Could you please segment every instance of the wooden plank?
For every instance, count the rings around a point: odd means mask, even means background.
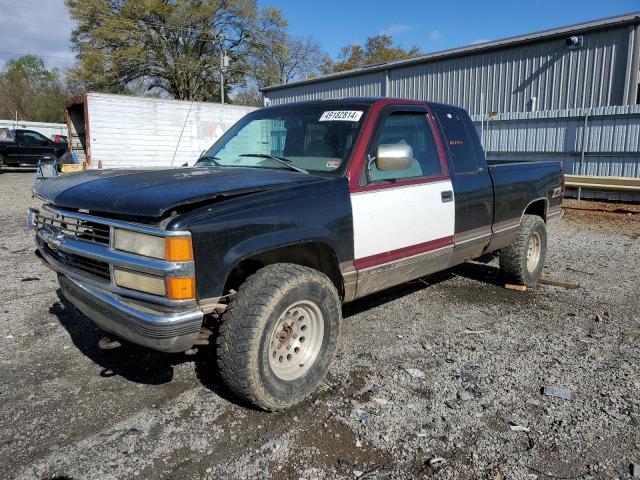
[[[573,283],[554,279],[549,277],[545,275],[541,275],[538,281],[538,283],[554,286],[561,287],[568,289],[577,289],[581,285]]]
[[[522,292],[527,290],[527,287],[524,285],[509,284],[505,284],[505,288],[508,289]]]

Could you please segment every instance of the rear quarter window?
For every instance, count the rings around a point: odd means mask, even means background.
[[[471,173],[476,173],[478,168],[474,149],[472,145],[471,140],[464,123],[464,119],[454,110],[436,109],[435,113],[438,120],[444,133],[452,161],[454,171],[456,174]]]

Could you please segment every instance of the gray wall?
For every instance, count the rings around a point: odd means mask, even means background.
[[[630,45],[640,48],[640,39],[633,40],[639,31],[637,27],[623,25],[612,28],[583,33],[584,47],[571,50],[564,43],[568,35],[533,43],[505,46],[492,50],[427,60],[412,65],[396,66],[387,70],[342,77],[265,91],[265,96],[271,105],[298,101],[355,96],[388,96],[435,101],[462,106],[471,113],[528,111],[532,109],[532,98],[536,97],[536,110],[548,110],[605,106],[626,104],[630,94],[624,89],[627,79]],[[635,103],[635,87],[633,93]]]
[[[552,160],[561,161],[566,174],[629,177],[640,178],[640,105],[609,107],[501,114],[490,119],[486,116],[477,115],[472,117],[482,141],[489,160],[519,160],[523,161]],[[627,193],[592,191],[583,191],[583,198],[631,201],[640,201],[640,195]],[[574,192],[568,192],[568,196],[574,196]]]
[[[268,99],[270,105],[275,105],[294,102],[323,99],[329,99],[349,97],[360,97],[385,96],[385,72],[375,72],[366,75],[350,76],[320,82],[288,87],[285,89],[265,92],[265,99]]]
[[[501,114],[487,121],[487,117],[477,116],[472,117],[482,139],[488,158],[492,160],[508,159],[515,160],[561,160],[566,173],[580,175],[640,177],[640,105],[627,106]]]
[[[548,110],[623,104],[623,97],[627,58],[628,36],[627,27],[613,30],[584,34],[584,48],[568,50],[563,38],[534,44],[419,65],[391,71],[390,96],[434,101],[462,106],[471,113],[529,111],[532,97],[537,99],[537,110]],[[485,95],[485,109],[481,105],[481,94]]]

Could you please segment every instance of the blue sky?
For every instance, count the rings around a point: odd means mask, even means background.
[[[486,40],[492,40],[640,10],[640,0],[531,0],[526,2],[517,0],[450,0],[446,1],[412,0],[379,1],[375,0],[259,0],[262,6],[273,6],[281,9],[289,23],[290,32],[296,36],[314,36],[331,56],[335,57],[343,45],[363,42],[367,36],[384,32],[391,33],[396,42],[407,48],[416,44],[424,53],[467,45]]]
[[[427,0],[258,0],[261,6],[272,6],[282,9],[294,36],[313,36],[332,57],[337,56],[341,47],[348,44],[363,42],[368,36],[383,32],[391,33],[397,42],[406,48],[417,44],[425,53],[466,45],[485,40],[492,40],[633,11],[640,11],[640,0],[512,0],[447,0],[438,2]],[[73,26],[62,0],[0,0],[0,69],[6,60],[17,55],[8,52],[40,54],[48,66],[67,68],[73,64],[74,56],[70,49],[70,36]]]

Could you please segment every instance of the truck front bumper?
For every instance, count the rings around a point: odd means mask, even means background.
[[[130,301],[112,293],[87,284],[83,284],[63,275],[59,275],[58,279],[64,296],[77,308],[103,330],[131,342],[156,350],[166,352],[180,352],[191,348],[198,337],[203,319],[203,313],[197,308],[178,311],[164,311],[151,308],[147,305]]]
[[[175,262],[146,257],[117,250],[113,246],[114,228],[121,228],[148,233],[158,236],[168,236],[176,233],[88,215],[77,212],[61,211],[50,206],[39,210],[30,210],[28,224],[34,229],[38,255],[48,267],[56,272],[63,295],[78,309],[103,330],[130,342],[163,352],[178,352],[191,349],[200,335],[204,314],[195,298],[174,300],[167,297],[121,287],[115,281],[113,273],[115,268],[142,273],[160,278],[192,276],[194,269],[193,261]]]

